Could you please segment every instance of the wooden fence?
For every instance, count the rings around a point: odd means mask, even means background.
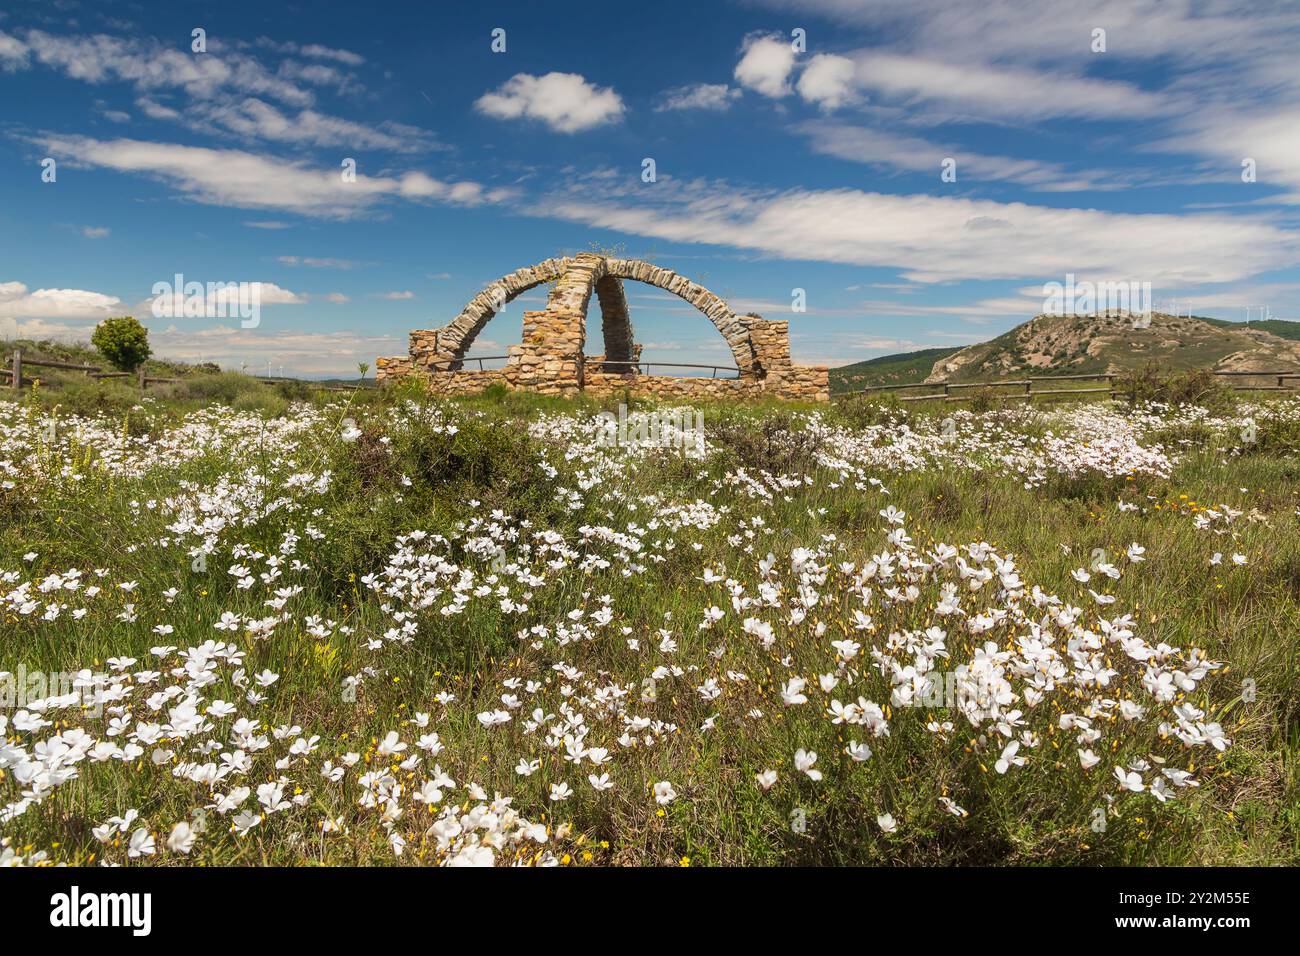
[[[7,378],[9,386],[15,390],[35,383],[33,379],[24,377],[24,371],[27,367],[48,368],[70,371],[80,371],[87,377],[97,379],[120,378],[134,378],[142,389],[151,384],[180,382],[178,378],[147,376],[143,368],[133,372],[105,372],[101,367],[97,366],[24,357],[20,349],[16,349],[6,360],[6,366],[0,366],[0,377]]]
[[[31,358],[23,355],[21,349],[15,349],[0,368],[0,387],[6,384],[16,391],[35,382],[23,373],[28,367],[49,368],[67,371],[77,371],[92,379],[133,378],[141,389],[153,384],[174,383],[182,382],[181,378],[149,376],[141,368],[135,372],[105,371],[99,366]],[[310,387],[326,391],[351,392],[358,387],[374,387],[374,382],[366,382],[356,385],[322,384],[285,377],[253,376],[256,380],[265,384],[274,384],[280,382],[300,382]]]
[[[988,382],[936,383],[921,382],[870,386],[862,389],[831,394],[832,400],[878,392],[911,389],[938,389],[927,394],[898,396],[898,401],[907,402],[940,400],[950,402],[971,400],[976,394],[968,394],[969,390],[1013,388],[1018,391],[998,393],[987,396],[995,400],[1029,400],[1041,396],[1104,394],[1112,396],[1117,393],[1115,383],[1118,373],[1099,373],[1032,377],[1024,379]],[[1293,391],[1298,387],[1287,382],[1300,381],[1300,372],[1282,371],[1212,371],[1217,376],[1239,379],[1250,377],[1268,379],[1276,383],[1267,385],[1233,384],[1233,389],[1239,391]],[[1102,386],[1076,388],[1035,388],[1036,383],[1080,382],[1085,381],[1104,381]]]

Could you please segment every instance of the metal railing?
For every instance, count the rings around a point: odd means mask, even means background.
[[[682,368],[707,369],[711,371],[710,378],[717,378],[720,371],[733,373],[735,378],[740,378],[740,368],[691,363],[647,362],[641,361],[595,359],[588,358],[585,362],[589,368],[596,369],[611,366],[642,370],[648,375],[651,368]],[[478,371],[488,371],[483,365],[484,361],[507,360],[511,356],[470,356],[459,359],[430,362],[423,366],[431,371],[462,371],[465,363],[478,362]]]
[[[591,363],[597,366],[618,366],[640,370],[645,369],[644,374],[649,375],[649,369],[654,367],[665,368],[684,368],[707,369],[711,370],[710,378],[717,378],[719,372],[733,372],[735,378],[740,378],[740,369],[735,367],[720,366],[692,363],[642,362],[619,360],[602,360]]]

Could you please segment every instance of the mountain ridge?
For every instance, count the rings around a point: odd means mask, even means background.
[[[1116,311],[1084,316],[1040,314],[987,341],[963,347],[930,349],[884,356],[831,370],[832,391],[846,391],[887,384],[983,381],[1021,375],[1124,373],[1153,362],[1173,372],[1197,367],[1223,371],[1300,371],[1300,322],[1273,319],[1247,325],[1218,319],[1153,312],[1145,317]],[[920,371],[910,379],[905,372]]]

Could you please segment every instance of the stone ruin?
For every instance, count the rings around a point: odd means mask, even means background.
[[[829,402],[828,366],[798,366],[791,361],[787,321],[736,315],[721,298],[685,277],[645,261],[585,253],[571,257],[553,258],[505,276],[475,296],[452,322],[437,329],[411,331],[409,356],[376,359],[376,378],[380,382],[413,376],[422,377],[436,393],[450,395],[476,392],[499,382],[511,388],[558,395],[627,393],[662,398],[779,398]],[[675,294],[697,308],[714,324],[728,345],[739,374],[734,378],[642,374],[640,369],[641,347],[635,341],[622,281],[641,281]],[[498,369],[466,369],[466,353],[488,321],[518,295],[541,284],[554,282],[545,309],[523,312],[522,344],[509,347],[506,365]],[[593,291],[600,305],[605,355],[585,355],[587,310]]]

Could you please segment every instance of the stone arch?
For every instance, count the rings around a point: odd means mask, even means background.
[[[791,362],[788,321],[736,315],[721,298],[684,276],[642,260],[609,258],[592,252],[574,256],[553,258],[502,277],[475,296],[453,320],[439,329],[412,331],[409,356],[377,359],[376,376],[380,381],[418,375],[443,394],[463,394],[494,384],[555,394],[575,394],[589,389],[600,395],[627,391],[673,398],[695,395],[750,397],[760,395],[829,401],[829,384],[827,366],[796,366]],[[703,313],[723,336],[740,372],[737,379],[642,375],[630,362],[638,361],[640,348],[635,342],[623,282],[630,280],[655,286],[681,298]],[[463,359],[479,332],[504,305],[522,293],[545,282],[554,282],[544,309],[523,312],[522,344],[510,347],[507,365],[501,369],[464,370]],[[593,293],[601,304],[606,355],[585,356],[587,310]]]
[[[412,331],[409,359],[384,359],[385,375],[412,372],[456,372],[462,370],[464,356],[483,327],[512,299],[545,282],[555,283],[544,310],[523,312],[523,344],[511,347],[507,366],[510,378],[527,387],[546,382],[563,390],[582,389],[586,366],[597,372],[636,374],[640,350],[636,344],[622,282],[635,281],[658,287],[688,302],[706,316],[724,338],[744,381],[767,382],[775,388],[792,373],[787,322],[751,315],[737,316],[721,298],[684,276],[642,260],[609,258],[593,252],[551,259],[503,276],[476,295],[452,321],[438,329]],[[601,303],[606,355],[585,357],[587,309],[593,292]]]
[[[725,340],[742,374],[762,376],[766,370],[755,350],[750,330],[755,321],[752,317],[738,317],[723,300],[704,287],[677,273],[642,260],[622,259],[607,259],[606,269],[609,276],[646,283],[672,293],[692,305],[709,319]]]
[[[521,294],[541,284],[557,280],[573,261],[570,257],[547,259],[533,266],[520,269],[493,282],[472,298],[452,321],[437,329],[412,331],[410,354],[417,365],[440,364],[443,368],[457,369],[477,336],[491,319],[509,303]]]
[[[559,305],[572,317],[568,304],[580,304],[581,324],[566,331],[566,338],[577,337],[579,353],[585,343],[585,316],[593,290],[601,305],[605,362],[635,362],[637,351],[622,279],[642,282],[672,293],[698,309],[720,331],[742,375],[764,375],[768,369],[754,347],[750,327],[765,320],[737,316],[720,297],[680,274],[641,260],[608,258],[589,252],[572,257],[552,258],[503,276],[477,294],[451,322],[441,328],[411,332],[411,357],[415,364],[456,371],[478,334],[505,305],[524,292],[549,281],[558,283],[572,272],[573,276],[560,299],[553,290],[547,308]],[[630,367],[609,365],[610,370]]]

